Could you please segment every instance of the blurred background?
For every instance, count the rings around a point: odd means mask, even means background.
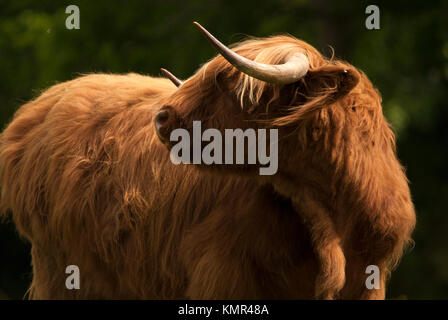
[[[231,0],[183,1],[158,0],[142,1],[57,1],[35,0],[4,1],[0,3],[0,81],[0,125],[3,130],[17,108],[49,86],[91,72],[120,73],[134,72],[156,76],[160,75],[159,67],[166,67],[182,79],[187,78],[201,65],[216,54],[191,22],[198,21],[225,43],[229,44],[242,40],[247,35],[261,37],[282,33],[288,33],[306,41],[329,57],[333,46],[337,57],[348,61],[365,72],[382,93],[384,112],[397,133],[399,158],[406,167],[417,212],[417,227],[414,234],[415,247],[407,253],[389,283],[388,299],[448,299],[448,215],[446,202],[448,198],[448,1],[359,1],[255,0],[235,1]],[[12,223],[0,223],[0,299],[21,299],[30,283],[31,275],[29,245],[20,240]],[[376,4],[380,10],[380,30],[369,30],[364,26],[368,15],[364,12],[369,4]],[[80,30],[66,30],[66,6],[76,4],[80,10]]]

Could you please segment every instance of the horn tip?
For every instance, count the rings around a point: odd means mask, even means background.
[[[166,69],[164,68],[160,68],[160,71],[166,76],[169,74],[171,73]]]
[[[207,30],[199,23],[195,21],[192,23],[202,31],[203,31],[203,32]]]
[[[165,76],[166,77],[178,87],[180,87],[183,83],[184,82],[180,80],[170,72],[166,69],[164,68],[160,68],[160,69]]]

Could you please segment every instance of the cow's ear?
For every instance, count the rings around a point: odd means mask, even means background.
[[[344,96],[352,90],[357,85],[360,80],[360,74],[356,69],[338,65],[327,65],[310,71],[309,71],[303,79],[302,83],[307,96],[314,97],[325,95],[336,100]]]
[[[303,118],[310,110],[313,115],[315,107],[319,108],[323,105],[331,104],[348,94],[359,82],[361,78],[360,74],[356,69],[340,65],[327,65],[322,67],[312,69],[299,81],[284,89],[288,90],[293,89],[292,98],[289,104],[293,108],[287,110],[287,115],[283,114],[272,122],[276,125],[282,126],[291,124]],[[284,96],[290,98],[286,95]]]

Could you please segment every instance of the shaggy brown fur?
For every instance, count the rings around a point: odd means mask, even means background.
[[[20,108],[11,123],[1,135],[0,160],[1,203],[3,210],[10,208],[19,233],[32,244],[33,279],[29,296],[35,299],[96,298],[312,298],[316,266],[307,233],[289,201],[280,197],[269,187],[261,187],[245,177],[219,177],[205,173],[198,173],[196,167],[171,165],[168,151],[157,139],[153,125],[153,116],[164,100],[177,89],[166,80],[139,76],[90,75],[51,87],[35,100]],[[81,275],[81,289],[72,291],[65,289],[65,267],[72,264],[79,266]]]
[[[272,64],[283,63],[292,53],[301,52],[306,54],[310,63],[310,72],[297,83],[285,86],[268,84],[240,73],[221,57],[214,58],[168,99],[163,109],[170,113],[170,118],[160,130],[162,134],[167,134],[180,123],[183,127],[191,130],[192,120],[202,120],[202,129],[217,128],[222,131],[226,128],[279,128],[279,171],[276,175],[259,178],[261,184],[271,184],[277,192],[290,199],[310,232],[312,245],[318,260],[320,272],[316,281],[315,295],[319,298],[384,298],[386,281],[392,268],[396,266],[410,238],[415,222],[415,214],[405,174],[395,155],[395,137],[382,113],[380,96],[365,75],[346,62],[325,58],[310,45],[288,36],[279,36],[266,39],[253,39],[235,46],[235,52],[257,62]],[[379,265],[382,281],[380,290],[368,290],[365,286],[365,269],[370,264]],[[222,173],[233,172],[240,174],[248,173],[256,179],[259,171],[249,166],[207,166]]]
[[[394,137],[382,115],[379,96],[365,76],[348,64],[324,59],[314,48],[294,38],[282,36],[242,43],[236,48],[239,53],[261,62],[280,63],[293,51],[302,50],[310,58],[311,72],[297,84],[282,86],[269,85],[236,72],[223,58],[217,57],[205,66],[178,90],[166,80],[139,76],[90,75],[51,87],[35,100],[21,107],[0,138],[0,167],[1,203],[3,210],[10,209],[20,234],[32,243],[33,277],[30,293],[31,298],[309,298],[315,297],[366,298],[384,298],[386,276],[398,260],[413,228],[415,217],[405,175],[395,156]],[[279,154],[279,172],[273,177],[258,179],[256,167],[221,166],[203,172],[192,166],[171,164],[168,151],[158,140],[153,127],[153,116],[162,105],[169,105],[187,127],[193,119],[202,120],[203,127],[227,128],[278,127],[280,135]],[[380,290],[366,290],[364,269],[370,264],[380,265],[383,283]],[[81,289],[72,291],[65,289],[65,266],[77,264],[81,272]],[[330,223],[336,232],[323,239],[310,226],[322,226],[321,230],[331,230]],[[335,246],[322,250],[321,243],[330,243],[343,250],[343,255],[334,258]],[[344,258],[346,279],[332,279],[332,274],[344,274]],[[317,270],[330,277],[317,278]],[[302,221],[303,216],[311,218],[315,222]],[[339,262],[323,266],[322,261]]]

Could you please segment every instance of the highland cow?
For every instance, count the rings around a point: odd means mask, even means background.
[[[146,77],[133,74],[120,76],[95,74],[59,84],[45,91],[41,96],[21,107],[1,136],[0,157],[1,205],[4,213],[9,208],[20,235],[32,244],[33,278],[28,297],[35,299],[112,299],[251,298],[313,298],[316,265],[308,234],[288,200],[280,196],[269,186],[260,186],[246,177],[228,177],[198,172],[196,167],[173,165],[169,159],[169,153],[157,137],[154,128],[154,115],[163,102],[177,90],[168,80]],[[79,266],[81,278],[79,290],[68,290],[65,285],[67,265]]]
[[[290,36],[278,36],[265,39],[253,39],[234,46],[237,53],[254,61],[269,64],[287,64],[266,69],[281,71],[280,81],[275,81],[275,74],[262,75],[238,64],[234,67],[221,56],[216,57],[184,83],[171,75],[178,89],[167,80],[136,75],[90,75],[56,85],[20,108],[0,137],[0,179],[2,212],[10,211],[20,235],[32,244],[33,278],[29,296],[34,299],[113,298],[163,299],[167,298],[238,299],[384,298],[386,279],[409,241],[415,218],[406,178],[396,157],[394,136],[382,114],[379,96],[365,76],[347,63],[322,57],[313,47]],[[259,177],[257,165],[196,166],[171,164],[169,156],[169,136],[173,129],[191,126],[193,120],[201,120],[204,127],[223,129],[227,128],[274,127],[279,129],[279,171],[275,176]],[[382,281],[380,291],[365,288],[365,269],[370,263],[380,266]],[[80,267],[81,289],[69,291],[65,286],[65,267],[72,264]],[[290,70],[298,61],[310,69]]]
[[[183,82],[168,74],[180,88],[171,96],[156,117],[156,126],[160,139],[170,147],[170,131],[180,127],[191,130],[193,120],[200,121],[203,127],[224,130],[230,128],[278,128],[279,171],[276,175],[258,177],[253,165],[234,166],[210,165],[204,167],[221,173],[248,174],[262,185],[270,185],[280,194],[290,200],[310,233],[311,242],[319,267],[315,290],[315,297],[330,299],[337,297],[364,298],[384,298],[386,282],[391,270],[396,266],[407,244],[411,242],[410,236],[415,224],[415,214],[405,173],[396,156],[394,135],[382,112],[380,96],[365,74],[343,61],[325,58],[311,46],[289,36],[278,36],[265,39],[252,39],[236,45],[235,52],[225,46],[200,25],[195,23],[221,55],[207,63],[199,72],[187,81]],[[380,290],[368,290],[364,284],[366,267],[373,264],[379,267],[381,278]]]

